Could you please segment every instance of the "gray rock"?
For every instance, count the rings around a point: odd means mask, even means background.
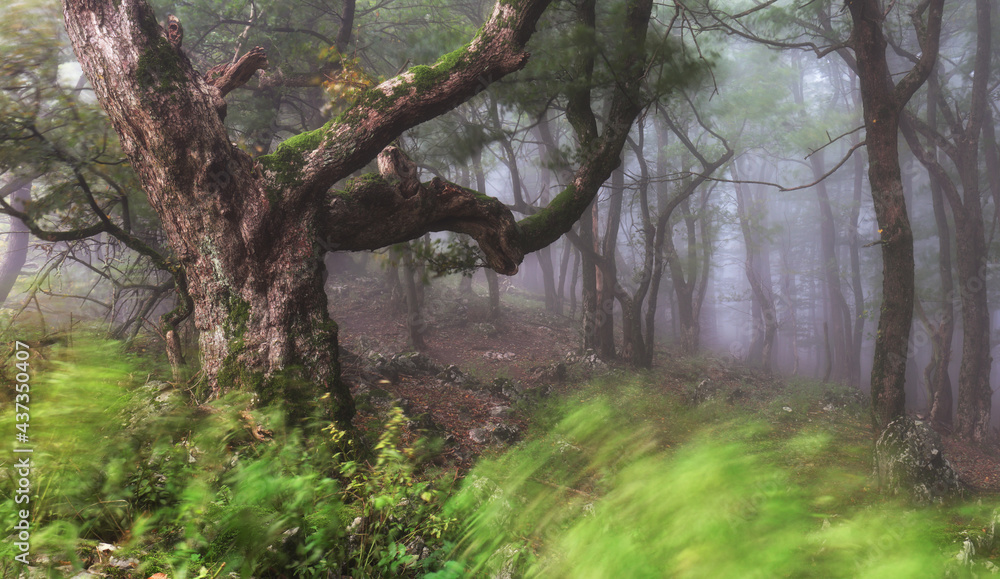
[[[547,366],[536,367],[531,369],[531,375],[535,380],[547,382],[556,382],[561,383],[565,381],[567,376],[567,369],[566,364],[562,362],[558,362]]]
[[[491,444],[495,443],[504,444],[509,444],[514,442],[520,437],[520,431],[516,426],[500,423],[489,423],[481,427],[475,428],[469,431],[469,436],[472,441],[478,444]]]
[[[490,393],[503,398],[511,402],[519,400],[524,397],[524,388],[516,381],[505,378],[496,378],[489,384],[488,389]]]
[[[133,558],[121,559],[112,556],[110,559],[109,565],[116,568],[121,569],[134,569],[138,567],[139,563],[138,559]]]
[[[374,370],[380,374],[395,381],[401,375],[415,376],[422,375],[437,375],[443,370],[423,353],[408,352],[395,355],[389,358],[379,355],[372,360]]]
[[[902,417],[890,423],[879,437],[875,447],[874,460],[874,475],[881,491],[888,494],[908,497],[919,504],[940,503],[946,498],[961,493],[961,486],[956,473],[948,461],[943,456],[940,436],[924,422]]]
[[[609,367],[604,361],[600,359],[596,353],[590,350],[587,350],[577,363],[585,370],[592,373],[603,373],[608,371]]]
[[[520,431],[516,426],[500,423],[502,424],[496,424],[492,430],[492,434],[495,440],[504,443],[509,444],[517,441],[520,436]]]
[[[490,438],[489,433],[486,428],[481,427],[469,430],[469,436],[471,440],[477,444],[485,444],[489,442]]]
[[[489,412],[491,416],[496,417],[508,417],[511,413],[511,408],[508,406],[496,406],[491,408]]]
[[[710,379],[706,378],[691,390],[688,396],[689,403],[693,405],[698,405],[713,399],[719,396],[721,392],[725,389],[723,385]]]
[[[450,365],[437,374],[437,378],[443,382],[462,388],[473,388],[477,385],[477,381],[473,377],[469,376],[463,372],[455,365]]]

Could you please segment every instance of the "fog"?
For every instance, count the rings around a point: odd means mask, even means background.
[[[657,38],[681,42],[702,65],[687,70],[666,60],[651,65],[642,91],[647,99],[622,151],[620,169],[604,184],[586,218],[552,246],[526,256],[517,274],[500,285],[500,298],[513,288],[536,296],[548,311],[580,322],[582,347],[610,360],[638,366],[669,364],[672,356],[710,351],[779,375],[803,375],[869,389],[883,287],[882,238],[873,204],[858,75],[836,44],[819,42],[822,30],[762,15],[740,36],[736,21],[693,11],[683,23],[663,19],[676,6],[657,6]],[[929,408],[929,368],[946,346],[951,399],[958,400],[963,344],[963,291],[987,291],[992,331],[1000,324],[1000,292],[994,275],[1000,195],[996,67],[971,68],[977,40],[972,7],[953,2],[947,9],[936,70],[907,106],[917,140],[944,169],[932,178],[928,162],[899,139],[903,191],[913,232],[917,302],[906,359],[906,408],[923,415]],[[502,200],[519,219],[534,214],[568,189],[584,153],[570,120],[558,76],[567,54],[546,55],[543,35],[531,66],[445,115],[407,131],[397,142],[417,164],[423,182],[437,176]],[[175,305],[162,276],[128,252],[120,242],[105,237],[92,242],[34,242],[6,307],[14,318],[34,315],[53,332],[72,314],[101,320],[116,336],[134,336]],[[273,151],[290,135],[320,126],[353,99],[350,82],[307,89],[294,98],[279,97],[270,118],[251,111],[260,95],[238,94],[229,123],[232,141],[254,155]],[[432,62],[450,41],[427,38],[402,59],[399,46],[379,45],[390,33],[402,37],[433,22],[430,14],[379,28],[385,17],[368,11],[357,34],[367,46],[350,65],[374,79],[391,74],[394,66]],[[30,101],[46,116],[59,117],[68,106],[97,106],[71,53],[60,43],[45,64],[56,67],[37,83],[55,83],[46,98],[10,90],[10,107]],[[65,168],[37,166],[33,194],[42,222],[52,227],[77,225],[70,175]],[[888,63],[897,81],[921,54],[903,6],[890,10]],[[974,114],[985,118],[972,185],[953,161],[958,129]],[[956,267],[969,219],[980,220],[984,250],[979,279],[959,279]],[[133,179],[108,178],[101,194],[114,195],[119,182],[157,250],[167,246]],[[595,124],[605,124],[616,71],[600,63],[594,77]],[[106,146],[107,123],[90,119],[104,130],[86,129],[87,138],[52,135],[76,154]],[[7,178],[38,160],[8,142],[3,167]],[[210,58],[216,38],[206,23],[191,23],[205,42],[189,48],[199,66]],[[977,112],[969,110],[976,73],[988,75],[991,95]],[[432,260],[455,234],[436,231],[418,259]],[[378,259],[358,258],[371,270],[408,267],[382,249]],[[836,19],[825,32],[837,36],[844,11],[831,10]],[[996,369],[981,368],[995,391],[1000,382]],[[938,334],[945,319],[954,320],[949,339]],[[125,164],[96,156],[91,160],[120,168]],[[470,19],[482,18],[481,7],[469,7]],[[454,279],[425,276],[431,286]],[[638,332],[625,335],[630,318]],[[569,57],[585,48],[569,45]]]

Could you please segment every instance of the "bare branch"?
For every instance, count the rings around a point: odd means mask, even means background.
[[[808,155],[806,155],[805,159],[809,159],[812,155],[821,151],[828,146],[833,144],[842,138],[857,132],[864,129],[864,125],[861,125],[832,139],[829,137],[829,133],[827,133],[828,141],[829,142],[816,149],[811,151]]]
[[[204,76],[206,82],[219,90],[221,97],[225,97],[231,91],[247,83],[258,70],[266,70],[268,66],[267,55],[263,48],[257,46],[237,60],[234,56],[234,62],[214,66]]]
[[[831,169],[813,182],[798,186],[788,187],[772,182],[752,180],[733,180],[717,178],[712,178],[711,181],[730,183],[753,184],[768,186],[777,188],[780,192],[790,192],[810,188],[825,180],[833,174],[849,160],[855,150],[866,145],[866,141],[860,141],[852,146],[841,160]]]

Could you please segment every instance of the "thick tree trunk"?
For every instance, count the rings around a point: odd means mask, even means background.
[[[353,413],[353,403],[339,373],[336,325],[328,318],[321,259],[327,248],[321,247],[316,232],[326,229],[326,187],[369,162],[401,130],[450,107],[481,89],[485,72],[479,66],[493,67],[490,78],[521,68],[527,57],[520,48],[547,3],[527,1],[508,14],[495,14],[490,26],[502,36],[477,46],[478,57],[434,69],[442,81],[453,81],[452,90],[429,98],[417,91],[397,90],[374,111],[372,103],[356,107],[336,132],[306,134],[281,146],[275,155],[254,161],[231,143],[222,121],[225,115],[224,95],[267,64],[263,51],[256,48],[239,61],[249,68],[207,81],[194,71],[177,38],[169,39],[144,0],[65,1],[64,8],[69,38],[103,108],[107,112],[162,224],[168,239],[186,275],[200,337],[202,369],[213,394],[235,387],[256,389],[262,403],[283,398],[299,406],[292,412],[300,416],[330,392],[335,414],[346,421]],[[299,377],[321,386],[306,397],[289,391],[305,384],[288,375],[288,368],[301,368]],[[412,74],[403,76],[397,89],[420,81]]]
[[[345,423],[353,413],[353,403],[339,372],[337,327],[328,316],[321,257],[329,250],[375,249],[417,238],[430,231],[449,230],[474,236],[493,271],[515,274],[524,254],[546,246],[570,229],[615,167],[628,130],[641,107],[639,86],[645,66],[644,42],[652,1],[629,1],[624,16],[630,39],[614,65],[622,74],[612,96],[601,134],[587,134],[585,161],[552,204],[519,223],[500,202],[437,179],[427,184],[391,183],[371,175],[349,181],[345,191],[331,193],[329,188],[362,168],[407,129],[456,107],[496,80],[522,68],[529,58],[524,48],[549,0],[503,0],[470,43],[429,66],[414,67],[362,93],[351,109],[321,128],[286,140],[273,154],[252,159],[232,144],[223,122],[226,110],[225,96],[268,65],[264,49],[254,48],[232,65],[214,68],[208,78],[196,72],[183,52],[180,35],[164,32],[146,0],[64,0],[64,12],[70,41],[144,188],[177,258],[170,271],[185,271],[200,336],[203,374],[213,394],[231,388],[255,389],[262,404],[284,398],[299,418],[327,399],[335,415]]]
[[[943,0],[930,0],[927,28],[921,39],[922,54],[919,63],[894,87],[885,54],[887,43],[882,31],[883,13],[878,0],[855,0],[848,3],[853,25],[851,38],[863,105],[869,163],[869,181],[880,231],[883,262],[883,297],[874,352],[871,386],[873,423],[879,431],[905,411],[905,377],[908,342],[913,313],[914,279],[913,239],[906,208],[900,172],[898,149],[899,116],[902,108],[931,72],[937,57]]]
[[[877,108],[882,114],[872,115],[866,106],[866,122],[869,126],[868,141],[869,175],[876,214],[882,235],[883,279],[883,297],[874,352],[871,386],[874,423],[879,430],[904,413],[905,406],[905,374],[909,335],[913,309],[914,283],[913,239],[905,205],[899,167],[896,138],[898,115],[887,111],[885,105]]]

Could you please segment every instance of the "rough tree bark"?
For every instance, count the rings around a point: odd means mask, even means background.
[[[895,85],[886,60],[887,42],[881,27],[885,18],[879,0],[853,0],[847,3],[853,24],[849,45],[854,50],[854,67],[859,77],[869,162],[869,180],[879,229],[883,261],[883,296],[874,351],[871,385],[873,423],[879,431],[904,412],[906,361],[909,335],[913,312],[914,280],[913,238],[905,203],[899,163],[898,143],[899,117],[904,106],[929,75],[937,58],[944,0],[931,0],[923,6],[928,10],[927,26],[920,38],[922,53],[920,61]]]
[[[503,274],[514,274],[525,253],[544,247],[568,231],[618,163],[618,155],[640,105],[639,84],[643,68],[645,35],[652,1],[630,1],[625,12],[630,40],[615,67],[622,75],[612,99],[601,135],[594,134],[572,183],[544,210],[518,223],[499,201],[436,179],[409,197],[377,175],[351,180],[344,191],[330,194],[330,187],[365,166],[403,131],[447,111],[475,95],[492,82],[523,67],[529,56],[524,47],[549,0],[500,1],[473,40],[430,66],[417,66],[364,92],[351,109],[319,129],[288,139],[273,153],[254,160],[231,143],[224,124],[226,93],[251,76],[234,70],[206,78],[194,70],[178,41],[171,44],[146,0],[64,0],[67,33],[81,65],[109,117],[163,227],[177,260],[171,267],[184,269],[199,331],[203,373],[213,394],[228,388],[254,389],[261,404],[283,398],[294,404],[293,413],[306,412],[330,394],[331,412],[344,423],[353,416],[353,401],[339,374],[337,325],[328,317],[322,262],[324,251],[373,249],[413,239],[429,231],[449,230],[472,235],[483,250],[489,267]],[[230,66],[260,69],[266,65],[266,55],[255,49]]]

